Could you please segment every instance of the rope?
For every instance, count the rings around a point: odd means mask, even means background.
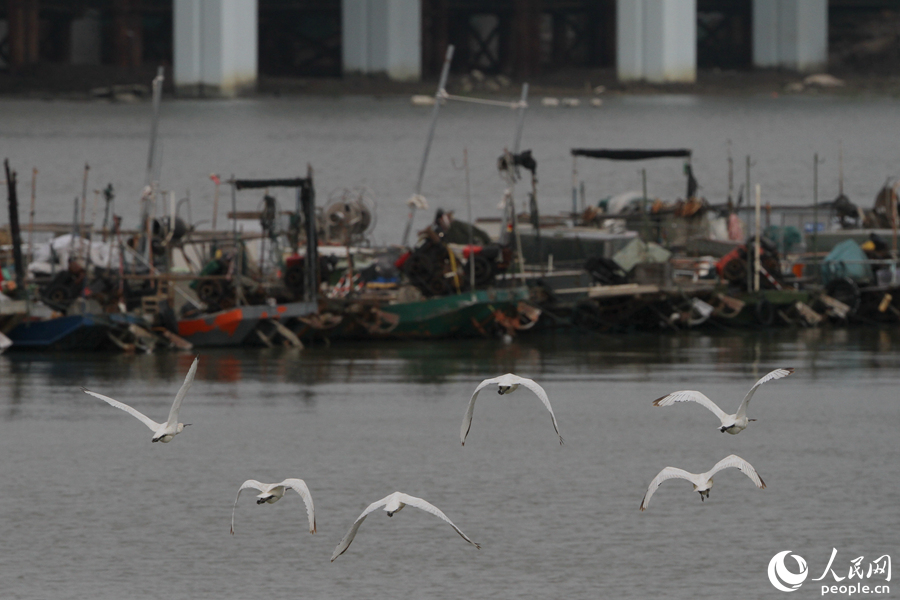
[[[480,104],[505,107],[514,109],[523,108],[527,108],[527,103],[523,101],[510,102],[476,98],[461,96],[447,94],[443,89],[439,95],[443,99],[447,99]]]

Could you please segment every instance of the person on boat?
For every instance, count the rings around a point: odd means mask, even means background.
[[[439,208],[436,212],[435,218],[432,228],[438,235],[445,244],[455,244],[468,245],[470,242],[470,230],[471,232],[471,241],[476,246],[486,246],[492,243],[489,235],[481,229],[472,224],[454,219],[454,211],[445,212]]]

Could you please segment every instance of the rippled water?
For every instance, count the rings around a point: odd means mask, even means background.
[[[900,116],[900,100],[885,98],[772,97],[720,98],[664,95],[608,98],[600,109],[583,106],[572,109],[542,107],[533,97],[525,122],[521,148],[531,148],[538,162],[540,205],[544,215],[567,211],[571,208],[572,147],[693,148],[693,167],[704,197],[721,203],[727,192],[727,155],[729,139],[735,161],[735,188],[744,181],[745,156],[753,156],[752,183],[761,183],[764,202],[810,204],[813,193],[813,153],[820,153],[819,200],[830,200],[838,194],[838,147],[843,145],[845,193],[864,208],[869,208],[886,177],[897,174],[895,124]],[[192,220],[210,222],[214,192],[209,173],[242,177],[280,177],[305,175],[307,163],[314,167],[320,206],[334,190],[368,185],[379,204],[373,242],[399,243],[406,218],[405,201],[413,192],[432,110],[411,105],[406,98],[334,97],[298,97],[229,101],[164,100],[161,117],[162,187],[191,196]],[[135,227],[147,158],[150,117],[149,104],[56,101],[42,102],[0,99],[0,148],[20,175],[22,197],[29,197],[31,168],[38,168],[38,221],[71,221],[73,197],[81,196],[83,165],[89,163],[89,207],[93,208],[93,190],[112,182],[118,193],[116,211],[125,216],[124,227]],[[424,226],[438,206],[465,216],[465,179],[461,168],[464,148],[468,150],[475,216],[496,216],[504,185],[496,171],[496,159],[514,138],[515,112],[505,108],[452,104],[442,108],[423,188],[433,208],[418,217],[417,226]],[[641,189],[641,168],[646,166],[649,194],[671,200],[684,194],[685,182],[680,159],[626,164],[580,159],[578,180],[584,180],[589,203],[613,193]],[[261,200],[257,192],[243,192],[238,199],[241,209],[253,210]],[[282,191],[278,201],[291,208],[294,197]]]
[[[367,344],[283,350],[204,351],[181,417],[193,425],[169,444],[151,444],[149,431],[135,419],[79,391],[81,386],[119,398],[156,418],[163,418],[193,358],[190,354],[61,356],[20,353],[0,355],[0,577],[4,598],[244,598],[266,596],[316,598],[614,598],[777,597],[765,571],[774,553],[789,549],[808,560],[811,578],[823,572],[833,547],[839,550],[833,567],[844,576],[853,558],[897,554],[896,483],[900,477],[897,440],[900,334],[895,330],[819,330],[760,334],[605,336],[538,335],[506,345],[493,341]],[[651,400],[677,389],[699,389],[731,411],[758,377],[781,365],[796,367],[794,376],[764,385],[748,410],[757,421],[736,437],[717,432],[716,418],[697,404],[654,409]],[[550,395],[566,444],[559,446],[545,411],[525,389],[509,396],[481,393],[465,448],[459,445],[459,426],[469,396],[480,379],[510,371],[538,379]],[[650,480],[667,464],[699,473],[732,452],[756,466],[769,487],[761,491],[735,469],[718,474],[709,499],[702,503],[686,481],[664,482],[643,514],[637,509]],[[410,508],[389,519],[380,511],[368,517],[348,552],[330,564],[331,551],[366,505],[397,490],[430,500],[483,548],[477,551],[436,518]],[[318,534],[308,535],[302,501],[294,494],[273,505],[257,506],[246,492],[237,508],[235,537],[228,534],[235,491],[246,478],[277,482],[286,477],[305,478],[316,504]],[[806,582],[796,598],[818,597],[818,582]]]

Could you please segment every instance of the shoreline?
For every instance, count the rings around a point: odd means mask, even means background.
[[[764,95],[900,98],[900,73],[863,73],[833,68],[829,76],[819,77],[819,83],[804,84],[809,75],[783,70],[729,71],[698,69],[696,83],[655,84],[644,82],[618,82],[613,68],[603,69],[573,69],[537,75],[529,79],[529,95],[533,98],[542,96],[584,98],[617,96],[674,94],[713,97],[746,97]],[[107,66],[38,65],[18,74],[0,73],[0,99],[147,101],[156,66],[129,69]],[[275,77],[260,75],[255,93],[241,96],[247,98],[306,96],[332,97],[347,96],[400,97],[418,95],[434,96],[437,80],[431,78],[416,82],[398,82],[375,76],[346,76],[342,78],[311,78]],[[447,87],[451,93],[488,97],[517,97],[523,83],[504,76],[491,76],[473,72],[469,74],[451,74]],[[169,69],[163,93],[168,97],[176,97]]]

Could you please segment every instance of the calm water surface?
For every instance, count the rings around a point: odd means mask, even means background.
[[[541,335],[506,345],[492,341],[340,345],[302,350],[203,351],[195,382],[182,408],[182,420],[193,424],[170,444],[151,444],[149,431],[135,419],[79,391],[81,386],[124,400],[154,418],[163,419],[193,357],[189,354],[52,356],[20,353],[0,355],[0,480],[0,584],[3,598],[248,598],[260,596],[318,598],[691,598],[698,597],[779,598],[765,572],[774,553],[789,549],[808,560],[811,578],[823,573],[833,547],[839,551],[833,567],[845,576],[854,557],[898,556],[897,511],[900,331],[859,329],[744,334],[618,337]],[[731,412],[758,376],[781,366],[794,366],[794,376],[762,386],[749,408],[756,422],[738,436],[720,434],[714,416],[697,404],[654,409],[651,400],[677,389],[699,389]],[[510,371],[538,379],[550,395],[566,444],[559,446],[543,406],[525,389],[508,396],[481,394],[466,447],[459,446],[459,427],[470,393],[481,379]],[[718,474],[709,499],[702,503],[686,481],[664,482],[643,514],[637,509],[649,482],[667,464],[700,473],[731,452],[756,466],[769,487],[760,491],[736,469]],[[397,490],[430,500],[483,548],[477,551],[436,518],[410,508],[389,519],[380,511],[368,517],[348,552],[330,564],[331,551],[366,505]],[[315,500],[318,534],[308,535],[302,501],[294,494],[273,505],[257,506],[247,493],[237,508],[235,536],[229,535],[230,514],[237,489],[244,480],[279,481],[287,477],[305,478]],[[807,582],[794,596],[819,597],[818,583]]]
[[[900,120],[900,100],[887,98],[770,97],[722,98],[662,96],[608,97],[601,108],[547,108],[533,97],[525,122],[521,148],[531,148],[538,163],[540,206],[543,214],[557,214],[571,209],[572,148],[693,148],[692,164],[703,195],[713,202],[723,202],[728,190],[727,154],[729,139],[735,161],[735,190],[745,179],[745,156],[752,155],[752,184],[761,183],[764,202],[810,205],[813,194],[813,153],[819,153],[819,200],[830,200],[838,195],[838,147],[842,144],[846,195],[867,209],[887,177],[897,175],[896,123]],[[407,98],[333,97],[214,101],[164,100],[158,137],[162,148],[161,187],[191,198],[191,218],[200,228],[209,227],[215,191],[208,174],[243,177],[287,177],[306,174],[307,163],[313,165],[320,206],[339,190],[367,186],[379,205],[372,240],[377,243],[399,243],[407,213],[405,202],[413,192],[432,110],[411,105]],[[30,197],[31,168],[37,167],[37,220],[71,222],[74,197],[81,195],[84,163],[90,163],[88,219],[93,208],[93,191],[112,183],[117,191],[116,212],[124,216],[124,227],[136,227],[147,159],[150,116],[149,103],[115,104],[100,102],[1,100],[0,105],[0,151],[19,172],[22,198]],[[504,183],[497,174],[496,159],[514,138],[515,113],[509,109],[450,103],[441,111],[423,188],[432,208],[418,215],[417,228],[428,222],[437,206],[466,216],[465,177],[461,169],[464,148],[468,150],[474,216],[497,216]],[[681,159],[620,163],[580,159],[577,179],[585,182],[588,203],[615,193],[641,189],[641,168],[646,167],[649,195],[672,201],[686,192]],[[262,196],[257,192],[243,192],[237,197],[240,210],[255,210]],[[292,209],[295,199],[285,191],[273,190],[282,206]],[[231,199],[225,192],[219,212],[219,227]],[[524,202],[524,185],[519,185],[518,202]]]

